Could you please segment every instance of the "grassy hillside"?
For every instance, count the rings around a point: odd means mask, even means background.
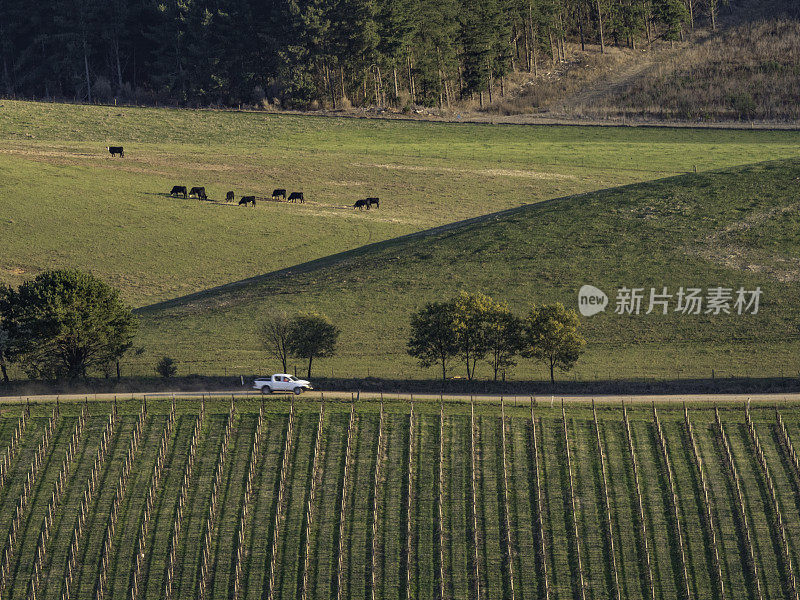
[[[750,437],[742,407],[721,406],[721,434],[709,404],[691,408],[692,439],[679,407],[658,407],[664,446],[660,445],[650,407],[628,407],[631,445],[619,405],[600,406],[596,423],[588,405],[569,405],[564,421],[560,408],[539,403],[534,430],[529,407],[507,407],[504,420],[497,406],[478,405],[472,422],[469,405],[438,406],[417,402],[412,418],[405,403],[388,403],[382,418],[377,402],[360,402],[350,417],[349,404],[327,403],[321,424],[317,402],[297,403],[290,421],[288,402],[266,403],[241,399],[231,414],[225,401],[208,402],[200,420],[198,401],[182,400],[171,417],[169,402],[150,400],[143,416],[138,402],[121,402],[109,428],[110,404],[89,403],[86,423],[70,454],[67,449],[82,406],[62,403],[49,440],[42,441],[53,405],[35,405],[19,444],[10,446],[22,407],[5,408],[0,422],[0,442],[13,453],[0,495],[3,552],[10,556],[3,584],[4,598],[27,598],[34,580],[38,598],[62,598],[71,543],[79,555],[71,582],[72,599],[94,599],[102,578],[106,597],[130,598],[133,581],[141,581],[139,598],[162,597],[169,578],[175,598],[197,598],[203,580],[207,598],[230,599],[238,579],[240,598],[260,598],[271,589],[276,599],[299,599],[304,581],[309,598],[366,597],[456,598],[488,597],[540,597],[547,586],[553,599],[577,598],[582,575],[587,598],[613,598],[615,585],[623,598],[680,597],[688,587],[692,597],[711,598],[722,582],[729,598],[749,598],[756,584],[746,557],[753,552],[759,585],[765,598],[787,597],[788,571],[800,563],[799,477],[787,447],[800,436],[797,406],[781,407],[787,438],[777,424],[773,408],[753,408],[754,437]],[[32,475],[13,545],[8,537],[29,471]],[[80,508],[94,468],[99,481],[87,503],[85,525],[78,528]],[[775,504],[766,487],[767,470],[756,459],[755,440],[759,441],[775,494]],[[775,523],[778,513],[784,522],[788,553],[784,555]],[[744,493],[738,500],[723,435]],[[68,473],[63,493],[52,494],[64,464]],[[702,460],[707,500],[691,442]],[[33,452],[40,446],[43,460],[31,469]],[[108,527],[113,505],[119,506],[114,528]],[[106,430],[107,448],[97,456]],[[43,527],[50,503],[52,522]],[[640,478],[641,500],[633,477]],[[720,567],[710,559],[715,548]],[[143,555],[137,572],[136,551]],[[44,550],[37,566],[37,546]]]
[[[798,121],[800,113],[796,100],[800,92],[800,20],[767,20],[736,25],[687,48],[659,66],[650,76],[631,81],[621,92],[618,99],[620,112],[637,113],[650,117],[683,120],[741,120]]]
[[[558,302],[577,308],[577,290],[585,283],[604,289],[612,302],[606,312],[582,321],[589,346],[574,375],[582,379],[629,377],[702,377],[732,375],[786,375],[800,372],[797,298],[800,293],[800,238],[797,234],[800,210],[797,199],[800,163],[797,159],[665,179],[544,202],[495,218],[419,238],[381,244],[331,260],[311,270],[266,277],[262,280],[143,310],[141,342],[151,354],[147,360],[129,367],[147,372],[159,353],[166,352],[185,362],[182,368],[192,372],[250,372],[273,369],[254,337],[254,325],[269,309],[318,310],[327,314],[343,329],[338,357],[320,362],[319,370],[339,376],[436,377],[435,371],[420,370],[404,352],[410,314],[425,302],[445,298],[463,289],[484,292],[524,313],[531,303]],[[764,290],[758,315],[614,315],[616,289],[625,286],[649,289],[720,286]],[[515,378],[545,377],[544,368],[524,362],[512,373]]]
[[[299,117],[267,114],[44,104],[3,100],[0,116],[0,282],[16,284],[46,268],[69,267],[89,269],[121,289],[126,299],[138,307],[430,227],[543,200],[681,173],[795,156],[800,145],[800,133],[770,132],[499,126]],[[241,194],[269,195],[276,186],[306,192],[306,205],[261,203],[254,209],[166,197],[173,184],[204,185],[213,200],[221,200],[228,189]],[[349,208],[358,197],[381,196],[381,210],[360,213]],[[109,158],[106,145],[124,144],[125,159]]]
[[[786,0],[740,0],[721,9],[714,32],[707,13],[697,6],[695,27],[687,28],[680,42],[667,42],[657,38],[636,48],[610,47],[601,55],[599,45],[589,45],[583,51],[577,42],[568,46],[567,60],[553,64],[545,63],[537,76],[517,72],[510,94],[486,108],[487,112],[508,115],[536,114],[549,117],[606,120],[700,122],[762,121],[776,123],[797,123],[800,113],[798,106],[798,63],[800,48],[800,22],[797,3]]]

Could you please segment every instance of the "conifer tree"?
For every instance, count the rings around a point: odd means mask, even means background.
[[[376,15],[378,43],[377,51],[383,62],[386,71],[391,70],[391,95],[396,103],[399,99],[401,83],[404,79],[403,66],[407,61],[413,37],[417,24],[416,19],[415,0],[384,0],[379,3]],[[407,85],[411,83],[405,78]]]
[[[664,28],[663,39],[670,41],[677,41],[681,39],[684,23],[688,22],[688,11],[682,0],[654,0],[653,4],[654,8],[654,15],[656,19]]]

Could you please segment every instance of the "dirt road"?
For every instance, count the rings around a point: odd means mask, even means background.
[[[560,403],[562,398],[568,402],[588,402],[593,399],[599,403],[655,403],[745,402],[749,399],[754,403],[776,404],[781,403],[800,402],[800,394],[772,394],[699,394],[617,395],[578,395],[551,396],[539,395],[535,396],[538,403],[545,405],[549,402]],[[177,399],[192,399],[204,396],[208,399],[214,398],[243,397],[259,397],[258,392],[240,388],[236,390],[207,392],[177,392],[165,391],[157,393],[43,395],[33,396],[0,396],[0,404],[10,404],[27,402],[82,401],[86,399],[97,401],[168,398],[173,396]],[[476,402],[491,403],[499,403],[502,398],[510,404],[529,404],[533,397],[528,395],[478,395],[472,396],[460,394],[410,394],[386,393],[382,395],[374,393],[365,393],[361,395],[362,400],[405,400],[437,402],[441,399],[451,402],[468,402],[473,398]],[[319,392],[315,391],[302,394],[299,398],[303,400],[320,401],[323,397],[327,400],[347,401],[356,397],[355,393],[331,391]],[[277,394],[265,397],[275,399],[285,397]]]

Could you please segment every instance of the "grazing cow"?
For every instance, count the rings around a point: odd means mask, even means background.
[[[112,147],[107,147],[107,149],[111,155],[113,157],[117,155],[121,156],[119,157],[124,157],[124,150],[122,146],[114,146]]]
[[[361,211],[365,206],[369,211],[369,205],[365,199],[358,199],[353,206],[354,209],[357,208]]]
[[[304,197],[303,192],[293,192],[289,195],[288,200],[290,202],[294,202],[299,201],[300,203],[304,203]]]
[[[285,201],[286,199],[286,190],[284,189],[275,189],[272,194],[272,199],[275,200],[281,199]]]
[[[255,207],[256,205],[256,200],[255,196],[242,196],[241,200],[239,201],[238,205],[242,205],[247,206],[248,203],[252,203],[252,206]]]
[[[235,200],[235,196],[233,191],[228,191],[226,195],[226,202],[231,202]]]
[[[189,192],[189,196],[196,196],[202,200],[208,200],[204,187],[192,187]]]
[[[187,189],[185,186],[181,186],[175,185],[172,189],[170,193],[170,196],[176,196],[176,197],[181,194],[182,194],[185,200],[187,197]]]
[[[373,204],[377,208],[379,208],[379,198],[375,197],[369,197],[371,198],[366,198],[367,208],[370,208]]]

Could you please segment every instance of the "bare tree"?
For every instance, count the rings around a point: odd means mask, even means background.
[[[290,337],[291,320],[286,313],[279,311],[267,316],[258,326],[256,333],[264,349],[273,357],[280,361],[284,372],[288,369],[287,365],[289,352],[288,351],[288,345]]]

